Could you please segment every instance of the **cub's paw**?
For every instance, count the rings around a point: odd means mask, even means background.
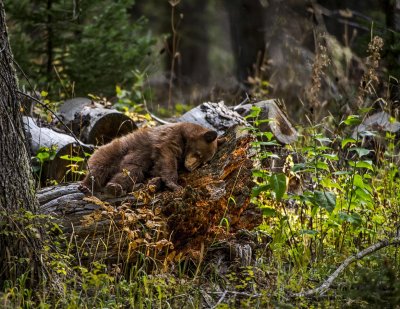
[[[168,182],[165,184],[167,188],[171,189],[173,191],[178,191],[183,189],[182,186],[179,185],[172,182]]]
[[[92,195],[92,193],[90,189],[85,185],[82,183],[80,183],[78,187],[78,190],[82,192],[83,194],[88,195]]]
[[[125,192],[120,184],[114,183],[108,183],[105,188],[105,192],[113,196],[120,196],[125,194]]]

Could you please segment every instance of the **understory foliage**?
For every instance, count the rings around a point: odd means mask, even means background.
[[[134,0],[107,0],[69,1],[53,0],[47,1],[15,0],[5,0],[5,6],[13,53],[16,61],[30,79],[34,80],[39,89],[55,94],[62,98],[76,95],[85,96],[92,92],[108,96],[114,95],[115,85],[130,86],[136,81],[135,71],[146,69],[146,60],[151,51],[151,47],[154,42],[150,34],[145,31],[146,19],[133,20],[127,11],[134,5]],[[23,74],[19,74],[22,85],[28,86]]]
[[[174,261],[157,261],[154,248],[171,246],[167,239],[152,244],[150,233],[146,233],[146,228],[157,234],[155,214],[148,210],[139,218],[133,213],[125,218],[141,225],[141,230],[127,229],[128,234],[142,235],[132,246],[132,250],[138,257],[135,264],[106,264],[104,260],[94,258],[97,248],[80,247],[71,239],[58,235],[60,230],[55,224],[50,226],[54,235],[54,243],[44,248],[52,252],[51,266],[64,280],[58,284],[62,292],[53,290],[45,282],[33,290],[24,276],[5,284],[0,293],[0,307],[83,308],[195,308],[204,307],[227,308],[265,308],[269,306],[293,308],[319,306],[359,308],[398,306],[400,291],[400,259],[397,247],[388,247],[376,252],[353,264],[337,278],[335,283],[324,297],[317,299],[291,298],[292,293],[319,286],[348,257],[383,239],[394,237],[398,233],[400,218],[400,189],[398,139],[394,133],[374,131],[353,132],[372,109],[365,108],[338,120],[330,115],[317,123],[314,116],[309,126],[299,128],[300,138],[294,145],[283,147],[275,141],[271,132],[260,132],[258,125],[269,120],[257,118],[261,110],[254,108],[248,118],[254,123],[249,130],[255,137],[253,144],[256,151],[254,177],[257,184],[252,193],[252,201],[262,209],[265,219],[258,229],[259,234],[269,235],[271,242],[257,253],[257,265],[233,267],[221,272],[217,262],[197,261],[176,257]],[[96,28],[88,24],[78,33],[84,38],[60,55],[66,56],[64,72],[73,76],[73,58],[97,48],[90,39]],[[319,46],[320,55],[316,58],[312,75],[313,82],[308,93],[315,114],[322,105],[318,100],[318,91],[323,85],[320,78],[329,64],[324,46]],[[353,98],[361,106],[374,94],[370,86],[379,81],[375,76],[376,63],[373,62],[363,80],[358,96]],[[382,49],[381,39],[375,37],[370,46],[372,61],[378,61],[377,51]],[[118,93],[118,108],[127,110],[130,105],[119,88]],[[106,215],[119,212],[108,205],[103,205]],[[16,264],[27,262],[13,257],[7,262]],[[0,233],[9,233],[6,227],[0,221]],[[379,145],[367,141],[380,140]],[[100,80],[93,80],[98,88]],[[83,219],[97,220],[95,216]],[[151,215],[152,223],[146,219]],[[108,247],[106,240],[102,246]],[[112,2],[116,5],[124,2]]]

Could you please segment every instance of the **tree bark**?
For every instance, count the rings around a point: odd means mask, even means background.
[[[35,229],[25,229],[23,220],[18,220],[25,215],[22,211],[36,212],[38,204],[35,198],[34,183],[27,149],[24,142],[25,138],[23,129],[21,107],[17,91],[18,87],[15,72],[13,66],[13,58],[9,43],[5,19],[4,2],[0,0],[0,133],[0,249],[0,288],[5,280],[14,280],[26,271],[30,271],[29,277],[36,277],[41,274],[39,257],[40,243]],[[18,263],[21,259],[26,259],[26,264]]]

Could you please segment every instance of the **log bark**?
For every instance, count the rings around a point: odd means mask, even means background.
[[[252,175],[252,164],[250,147],[251,137],[237,127],[229,129],[226,135],[227,140],[209,164],[190,173],[186,172],[180,173],[179,183],[183,186],[183,190],[176,192],[165,191],[161,192],[154,192],[154,187],[148,185],[144,189],[118,199],[107,199],[103,196],[93,197],[85,197],[78,189],[77,184],[47,188],[38,193],[42,213],[53,215],[63,227],[64,232],[75,240],[78,248],[84,248],[90,252],[89,257],[97,256],[113,262],[124,261],[134,261],[138,252],[144,252],[156,259],[163,258],[169,261],[186,254],[196,258],[200,256],[201,248],[219,238],[225,238],[232,233],[241,229],[251,229],[260,224],[262,219],[261,211],[250,203],[250,194],[253,186]]]
[[[39,127],[31,117],[24,116],[23,119],[25,133],[26,133],[31,155],[34,156],[39,152],[42,147],[51,148],[56,147],[54,159],[44,162],[43,166],[39,166],[42,170],[41,177],[43,181],[50,179],[58,181],[56,182],[67,181],[71,181],[76,180],[77,175],[68,174],[69,167],[68,166],[72,162],[61,158],[61,157],[66,155],[84,157],[84,152],[89,153],[93,151],[93,147],[76,140],[72,137],[68,135],[56,132],[52,129]],[[82,164],[78,163],[82,169]]]
[[[109,109],[98,103],[86,98],[76,98],[67,100],[60,106],[59,116],[81,141],[88,144],[101,145],[108,143],[113,139],[131,132],[137,129],[137,127],[133,120],[124,114],[114,109]]]

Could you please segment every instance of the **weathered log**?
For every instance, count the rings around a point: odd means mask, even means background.
[[[76,175],[69,174],[66,172],[70,169],[67,167],[71,162],[60,157],[67,155],[84,157],[84,152],[92,152],[92,147],[74,139],[74,138],[68,135],[56,132],[51,129],[37,126],[34,120],[31,117],[23,116],[24,127],[32,156],[36,156],[39,151],[44,147],[48,148],[49,150],[53,148],[55,153],[54,159],[45,161],[43,165],[41,175],[43,180],[49,179],[53,179],[59,182],[62,181],[69,181],[76,180]]]
[[[371,132],[375,132],[379,133],[384,132],[398,133],[400,130],[400,123],[394,119],[387,113],[384,111],[382,111],[369,116],[362,121],[362,123],[357,126],[352,133],[352,137],[356,139],[360,136],[365,136],[367,131]]]
[[[254,124],[254,119],[250,118],[248,122],[244,117],[250,115],[252,108],[258,108],[259,112],[256,118],[258,120],[271,120],[262,122],[256,127],[262,132],[272,132],[274,135],[277,141],[283,144],[290,144],[297,140],[298,135],[296,130],[274,100],[267,100],[255,103],[241,105],[231,108],[227,106],[222,102],[216,103],[207,102],[202,104],[186,113],[177,119],[180,122],[185,121],[195,123],[216,130],[221,134],[225,132],[229,128],[235,125],[240,125],[249,126],[250,124]]]
[[[400,132],[400,123],[388,113],[384,111],[380,111],[365,118],[354,130],[351,137],[361,141],[363,147],[372,150],[367,156],[367,158],[371,159],[378,163],[380,162],[386,152],[390,139],[388,139],[386,133],[388,132],[393,134],[395,141],[399,140]],[[395,146],[394,153],[398,153],[399,149],[399,144],[395,142]],[[399,161],[398,157],[394,155],[393,159],[398,163]]]
[[[233,111],[226,106],[223,101],[217,103],[207,102],[203,103],[187,112],[176,120],[179,122],[188,122],[195,123],[208,128],[215,130],[220,134],[226,133],[226,130],[233,126],[238,125],[247,126],[248,124],[241,115],[234,111]]]
[[[271,120],[269,121],[262,122],[256,127],[262,132],[271,132],[275,137],[277,141],[283,144],[290,144],[297,140],[298,134],[296,130],[288,119],[278,106],[275,100],[268,100],[255,103],[242,105],[234,108],[238,113],[244,117],[250,115],[250,114],[254,108],[259,109],[258,115],[248,120],[252,123],[256,120]]]
[[[86,98],[75,98],[73,99],[67,100],[60,106],[59,116],[64,122],[74,133],[77,137],[85,143],[97,145],[101,145],[109,142],[116,137],[124,135],[137,129],[137,127],[133,120],[124,114],[114,109],[109,109],[98,103]]]
[[[207,245],[216,239],[226,238],[229,234],[241,229],[251,229],[260,224],[262,217],[258,208],[250,202],[250,195],[253,185],[251,169],[252,165],[250,146],[252,138],[239,128],[231,128],[226,135],[227,139],[210,163],[190,173],[184,172],[180,174],[179,182],[183,187],[182,191],[174,192],[166,191],[154,193],[152,185],[121,198],[108,200],[104,197],[85,197],[78,189],[77,184],[47,188],[38,193],[41,213],[53,215],[63,227],[64,232],[75,239],[79,248],[86,248],[91,256],[95,255],[114,262],[119,261],[134,260],[137,252],[150,254],[155,258],[174,259],[184,254],[189,254],[193,257],[200,253],[202,245]]]

